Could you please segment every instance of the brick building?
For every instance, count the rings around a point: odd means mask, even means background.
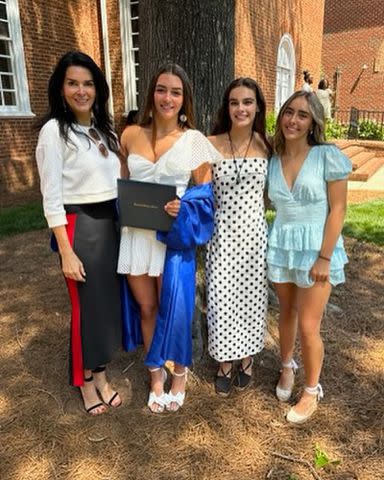
[[[384,111],[383,97],[384,91],[384,2],[380,0],[325,0],[324,29],[322,56],[322,65],[325,73],[333,84],[333,88],[336,93],[336,106],[341,110],[349,110],[352,106],[362,110]]]
[[[37,118],[45,113],[47,82],[53,67],[61,54],[68,50],[79,49],[91,55],[104,70],[111,89],[110,109],[113,113],[117,127],[122,125],[124,115],[131,109],[137,107],[140,38],[139,23],[140,2],[136,0],[69,0],[61,3],[58,9],[56,1],[34,2],[27,0],[0,0],[0,206],[23,202],[38,195],[38,180],[34,157],[37,134],[33,127]],[[247,75],[258,79],[265,93],[269,111],[277,110],[281,104],[302,82],[302,69],[308,69],[314,74],[316,83],[320,75],[324,1],[300,0],[235,0],[235,34],[234,71],[236,76]],[[217,2],[219,8],[221,0],[209,0]]]
[[[311,0],[265,0],[261,1],[243,0],[236,0],[235,36],[235,76],[246,75],[254,76],[261,84],[267,101],[269,111],[277,111],[285,99],[295,90],[300,88],[303,82],[302,70],[307,69],[314,75],[315,84],[319,79],[321,72],[321,57],[324,5],[324,0],[315,1]]]

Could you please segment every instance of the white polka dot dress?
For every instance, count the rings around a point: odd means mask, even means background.
[[[207,294],[208,350],[210,355],[219,362],[236,360],[255,354],[263,349],[268,301],[268,291],[266,271],[267,227],[265,218],[263,197],[266,178],[268,161],[264,158],[246,158],[242,164],[240,182],[236,182],[236,167],[233,159],[224,159],[213,164],[213,182],[216,206],[214,234],[207,248],[206,270]],[[244,159],[238,159],[236,164],[241,165]]]

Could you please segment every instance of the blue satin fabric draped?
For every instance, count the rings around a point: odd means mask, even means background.
[[[167,245],[167,249],[164,267],[159,309],[156,320],[156,326],[151,346],[145,360],[146,365],[152,367],[160,367],[169,359],[181,365],[190,365],[192,361],[192,324],[195,302],[196,246],[205,244],[211,237],[213,233],[214,202],[211,183],[190,187],[182,198],[180,211],[169,232],[157,232],[157,239]],[[132,350],[142,343],[139,309],[129,289],[126,279],[122,278],[123,340],[123,346],[125,350]]]

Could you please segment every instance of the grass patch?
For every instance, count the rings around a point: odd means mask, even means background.
[[[350,237],[369,242],[382,246],[384,245],[384,200],[378,200],[359,204],[353,204],[348,206],[346,218],[343,231],[343,234]]]
[[[26,205],[6,208],[0,210],[0,239],[8,236],[33,230],[43,229],[47,227],[47,224],[43,214],[43,209],[40,202],[34,202]]]
[[[384,246],[384,200],[378,200],[359,204],[353,204],[348,206],[343,234],[350,237]],[[7,208],[0,210],[0,239],[8,236],[33,230],[43,229],[47,227],[46,221],[43,214],[42,206],[40,202],[34,202],[27,205]],[[271,223],[275,215],[275,211],[267,210],[266,214],[268,223]]]

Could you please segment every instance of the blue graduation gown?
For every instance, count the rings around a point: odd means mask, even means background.
[[[190,365],[192,361],[192,323],[195,305],[196,246],[206,243],[211,237],[213,233],[214,202],[211,183],[207,183],[193,187],[187,190],[181,201],[180,211],[169,232],[157,232],[157,239],[167,245],[163,274],[160,302],[153,339],[145,361],[146,365],[152,367],[160,367],[169,359],[181,365]],[[130,291],[125,276],[122,282],[123,337],[123,346],[125,350],[132,350],[143,343],[141,333],[139,308]]]

